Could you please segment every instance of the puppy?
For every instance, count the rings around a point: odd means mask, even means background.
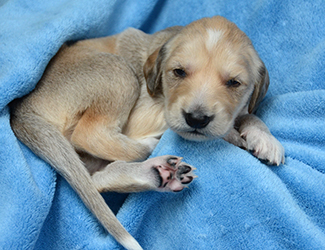
[[[139,245],[117,220],[105,203],[99,192],[109,191],[126,192],[135,192],[151,190],[164,191],[180,191],[196,177],[193,173],[194,168],[175,156],[163,156],[140,162],[133,162],[146,159],[157,143],[159,138],[168,127],[186,139],[200,141],[220,137],[236,145],[253,152],[256,157],[277,165],[284,162],[284,150],[280,143],[273,137],[264,123],[252,114],[266,93],[269,82],[268,74],[264,64],[253,47],[248,37],[233,24],[224,18],[217,16],[196,21],[184,27],[177,26],[149,35],[135,29],[129,29],[117,35],[96,39],[80,41],[70,46],[64,45],[50,62],[42,78],[33,92],[27,96],[12,103],[11,126],[17,137],[37,154],[51,164],[70,184],[106,229],[127,249],[142,249]]]

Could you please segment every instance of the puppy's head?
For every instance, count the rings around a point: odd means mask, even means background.
[[[236,117],[240,114],[252,112],[265,95],[269,83],[267,70],[252,45],[249,39],[236,25],[221,17],[214,17],[199,20],[190,24],[182,29],[180,33],[171,38],[164,46],[153,53],[148,59],[144,69],[149,95],[163,95],[165,102],[165,118],[170,128],[186,139],[201,140],[225,136],[234,125]]]

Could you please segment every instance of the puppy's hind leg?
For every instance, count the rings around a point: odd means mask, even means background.
[[[154,138],[148,138],[140,140],[134,140],[121,133],[121,129],[120,120],[112,118],[112,114],[98,114],[98,111],[92,110],[97,107],[90,107],[84,114],[79,121],[71,137],[71,142],[77,150],[86,152],[98,158],[111,161],[121,160],[124,161],[133,161],[144,160],[152,151],[158,142],[158,140]]]
[[[118,192],[137,192],[153,190],[156,191],[168,191],[177,192],[183,190],[186,185],[192,182],[195,177],[196,177],[193,172],[194,168],[186,163],[182,162],[182,158],[174,156],[167,155],[149,159],[143,162],[138,162],[128,163],[121,161],[117,161],[110,164],[107,167],[100,171],[96,172],[92,175],[92,179],[96,187],[99,192],[113,191]]]

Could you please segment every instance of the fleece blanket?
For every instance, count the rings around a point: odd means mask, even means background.
[[[56,174],[49,165],[36,156],[16,139],[10,127],[9,102],[30,92],[35,86],[49,61],[64,42],[115,34],[129,27],[135,27],[149,33],[174,25],[185,25],[192,21],[206,16],[221,15],[236,23],[251,39],[269,71],[271,82],[269,90],[257,113],[284,146],[286,151],[285,164],[275,167],[267,166],[247,152],[220,139],[201,143],[185,141],[172,131],[166,131],[151,157],[168,154],[183,156],[185,161],[197,168],[196,173],[199,177],[185,190],[177,194],[151,192],[126,195],[107,193],[103,195],[121,222],[145,249],[320,249],[325,249],[325,36],[325,4],[320,0],[269,0],[201,0],[164,1],[148,0],[137,1],[79,0],[0,0],[0,249],[122,249],[89,212],[65,180]]]

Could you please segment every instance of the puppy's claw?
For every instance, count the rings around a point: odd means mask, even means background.
[[[262,131],[257,131],[248,127],[242,134],[246,139],[248,147],[248,151],[252,153],[255,157],[259,158],[263,162],[264,162],[268,165],[275,165],[279,166],[279,165],[284,163],[285,159],[285,150],[281,144],[273,135],[268,132]]]
[[[167,161],[168,165],[169,165],[175,168],[179,165],[183,158],[184,157],[179,157],[174,156],[170,157]]]

